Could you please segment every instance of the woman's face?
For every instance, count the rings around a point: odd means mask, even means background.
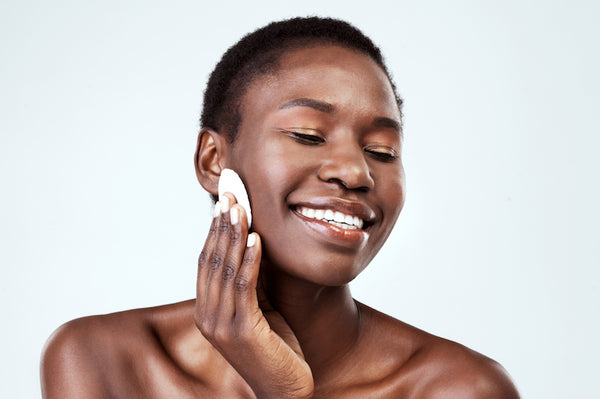
[[[340,285],[348,282],[358,275],[376,254],[390,233],[404,203],[404,173],[400,155],[402,141],[400,131],[400,115],[390,83],[381,68],[366,55],[338,46],[322,46],[290,50],[282,56],[277,74],[259,77],[249,88],[242,99],[242,120],[234,144],[229,149],[227,165],[239,173],[247,185],[253,214],[253,229],[261,235],[263,244],[263,261],[293,276],[321,285]]]

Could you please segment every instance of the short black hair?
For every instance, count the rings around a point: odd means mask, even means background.
[[[234,140],[241,121],[241,99],[250,83],[260,76],[277,71],[278,61],[285,51],[300,47],[323,44],[339,45],[363,53],[375,61],[385,72],[391,84],[399,109],[401,109],[402,103],[379,48],[357,28],[342,20],[318,17],[298,17],[271,23],[245,36],[225,52],[210,76],[204,94],[203,106],[200,123],[202,127],[206,127],[225,134],[229,141]]]

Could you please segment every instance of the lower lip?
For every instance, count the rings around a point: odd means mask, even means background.
[[[360,229],[343,229],[329,223],[315,219],[308,218],[296,211],[292,211],[308,228],[322,236],[327,240],[335,244],[340,244],[354,248],[364,243],[368,239],[369,234],[366,230]]]

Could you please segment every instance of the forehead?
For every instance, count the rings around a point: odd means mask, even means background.
[[[400,114],[393,89],[388,77],[382,68],[366,54],[342,46],[318,44],[287,50],[278,59],[276,67],[270,72],[257,77],[248,87],[241,99],[242,121],[251,114],[255,116],[262,111],[272,110],[285,102],[298,98],[313,98],[330,103],[340,108],[350,108],[356,110],[369,110],[373,112],[400,119]]]

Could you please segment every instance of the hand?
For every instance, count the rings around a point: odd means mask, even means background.
[[[262,298],[259,306],[257,287],[261,257],[261,243],[258,233],[248,234],[246,214],[241,206],[235,203],[235,197],[227,192],[215,206],[215,213],[205,245],[199,257],[195,322],[200,331],[248,383],[259,398],[311,398],[315,387],[311,371],[305,360],[298,342],[293,332],[281,315],[277,312]]]

